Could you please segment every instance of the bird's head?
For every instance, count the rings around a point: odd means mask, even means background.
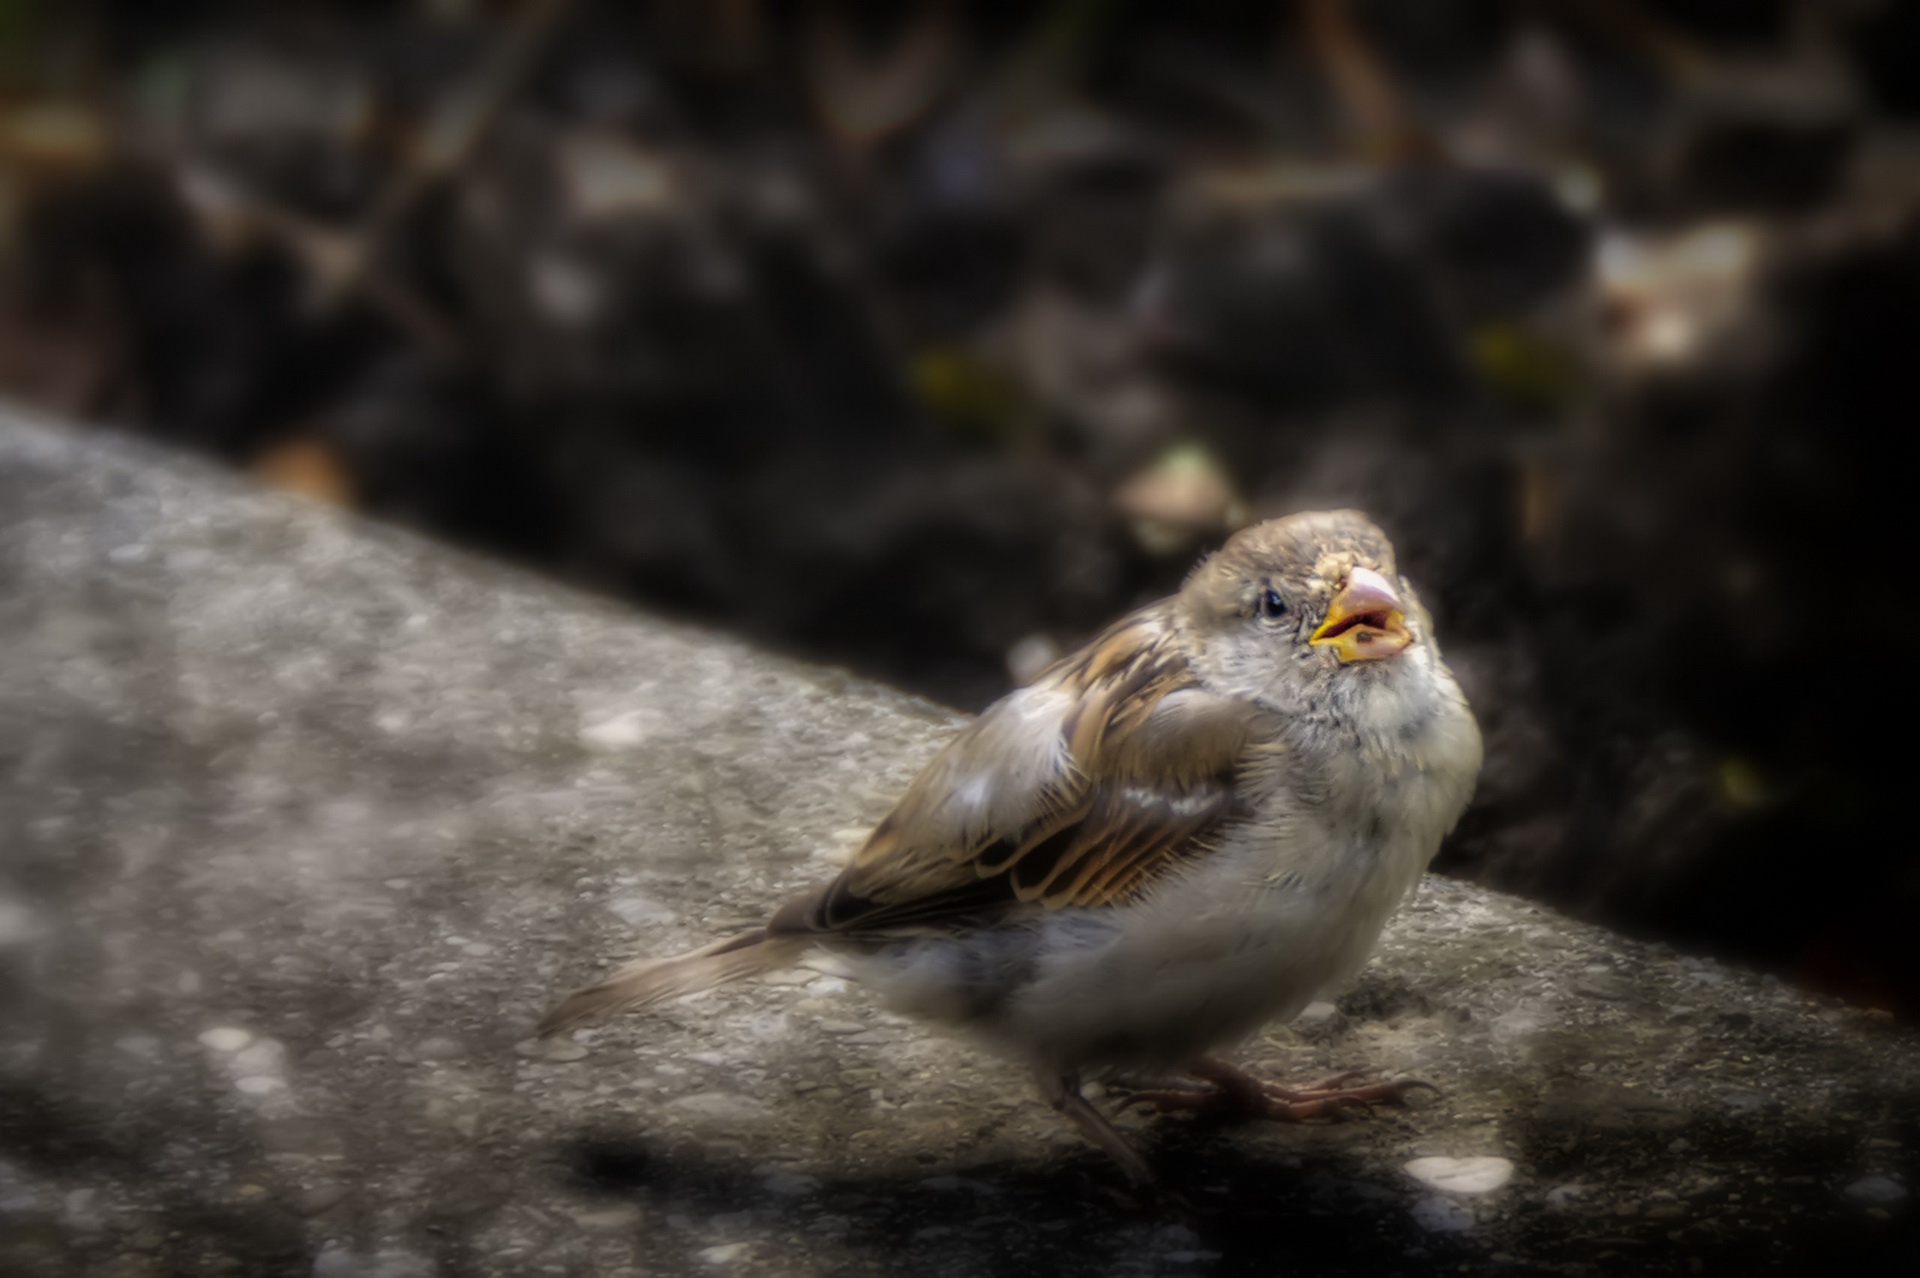
[[[1251,698],[1286,712],[1346,701],[1367,689],[1397,686],[1433,666],[1430,622],[1408,583],[1398,573],[1392,546],[1382,532],[1358,511],[1300,513],[1245,528],[1195,569],[1178,595],[1176,613],[1200,676],[1220,691]]]

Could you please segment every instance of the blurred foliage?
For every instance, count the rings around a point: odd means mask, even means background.
[[[1920,862],[1893,814],[1905,754],[1856,744],[1912,692],[1909,665],[1885,649],[1911,620],[1898,440],[1919,417],[1911,365],[1920,319],[1920,9],[1888,0],[1301,0],[1280,4],[697,2],[0,3],[0,387],[76,417],[130,426],[244,465],[264,481],[510,555],[570,579],[977,707],[1126,608],[1173,587],[1193,555],[1246,520],[1314,504],[1364,506],[1392,531],[1480,711],[1492,750],[1478,803],[1444,855],[1448,868],[1635,928],[1744,953],[1870,1003],[1920,1008],[1920,959],[1905,930],[1920,901]]]

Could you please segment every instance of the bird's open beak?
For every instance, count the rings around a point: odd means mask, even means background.
[[[1398,654],[1414,641],[1405,625],[1402,601],[1389,581],[1377,572],[1361,567],[1353,568],[1342,591],[1331,601],[1325,622],[1310,636],[1311,645],[1332,647],[1343,663],[1384,659]]]

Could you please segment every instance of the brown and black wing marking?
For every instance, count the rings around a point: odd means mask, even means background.
[[[1130,615],[1026,689],[989,710],[930,764],[841,875],[819,893],[788,904],[768,924],[774,937],[831,934],[854,937],[932,930],[1021,908],[1093,907],[1121,903],[1143,893],[1164,875],[1213,850],[1222,832],[1243,815],[1235,783],[1262,710],[1205,692],[1180,654],[1162,607]]]

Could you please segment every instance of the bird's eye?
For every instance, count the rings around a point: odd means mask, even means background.
[[[1276,619],[1284,615],[1287,610],[1286,602],[1275,589],[1268,588],[1260,599],[1258,607],[1260,615],[1267,620]]]

